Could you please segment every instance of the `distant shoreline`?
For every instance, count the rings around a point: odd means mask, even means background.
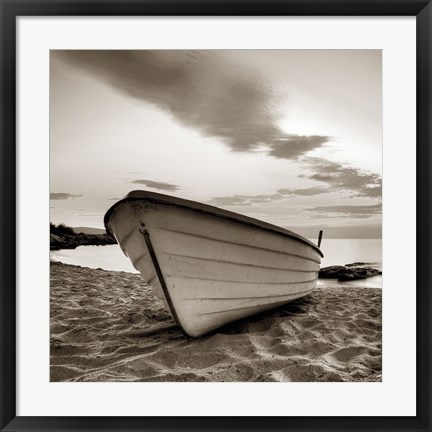
[[[50,237],[50,250],[74,249],[80,246],[100,246],[116,244],[117,243],[115,239],[107,234],[86,234],[80,233],[80,234],[57,236],[59,235],[51,234]]]

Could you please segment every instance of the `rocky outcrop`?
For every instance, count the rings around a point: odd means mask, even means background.
[[[338,279],[338,281],[349,281],[361,279],[366,279],[366,278],[383,274],[380,270],[367,266],[366,268],[361,266],[367,263],[352,263],[344,266],[340,265],[331,266],[320,269],[319,274],[319,278],[328,279]]]
[[[50,233],[50,250],[69,249],[73,249],[79,246],[100,245],[107,245],[116,244],[116,240],[111,236],[107,234],[86,234],[82,233],[74,234],[54,234]]]

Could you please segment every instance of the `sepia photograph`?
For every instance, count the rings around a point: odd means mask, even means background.
[[[382,50],[245,50],[50,50],[50,382],[382,382]]]

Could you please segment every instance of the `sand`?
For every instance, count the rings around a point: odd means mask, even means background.
[[[381,381],[382,356],[381,333],[381,290],[364,288],[318,288],[309,296],[272,311],[231,324],[207,336],[189,341],[176,325],[162,303],[138,275],[68,265],[51,262],[51,356],[50,379],[54,381],[227,381]]]

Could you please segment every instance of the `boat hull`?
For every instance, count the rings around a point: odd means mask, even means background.
[[[200,336],[233,321],[274,308],[311,293],[316,286],[321,257],[318,249],[296,238],[231,219],[185,207],[140,199],[120,202],[106,221],[107,227],[114,235],[122,249],[147,283],[153,287],[157,295],[165,302],[173,317],[187,335],[194,337]]]

